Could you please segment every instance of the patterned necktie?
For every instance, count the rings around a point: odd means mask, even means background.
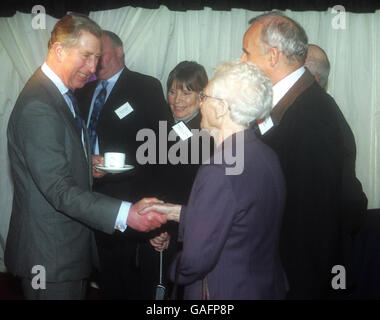
[[[102,88],[98,94],[96,98],[94,103],[90,121],[89,126],[90,141],[91,145],[91,150],[92,154],[94,154],[96,141],[97,134],[96,132],[97,124],[100,113],[101,110],[105,102],[105,100],[107,92],[106,88],[108,83],[106,79],[101,81]]]
[[[79,109],[78,110],[78,105],[77,100],[72,91],[70,90],[69,89],[66,93],[66,94],[70,99],[72,103],[74,109],[75,115],[75,120],[80,131],[82,130],[82,121]]]

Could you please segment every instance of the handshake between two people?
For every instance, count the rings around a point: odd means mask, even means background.
[[[171,220],[178,222],[180,217],[181,205],[166,203],[156,198],[143,198],[143,199],[132,205],[129,212],[126,225],[138,231],[147,232],[155,229],[161,227],[161,225],[166,223]],[[97,165],[105,166],[105,158],[101,155],[92,155],[92,172],[94,178],[102,178],[107,173],[97,168]],[[166,232],[150,240],[151,243],[157,251],[161,251],[167,249],[170,239],[170,235]]]
[[[128,226],[138,231],[147,232],[155,229],[166,223],[168,221],[174,221],[179,222],[180,217],[181,205],[166,203],[156,198],[143,198],[143,199],[131,206],[127,221]],[[167,249],[170,241],[170,236],[166,231],[158,236],[150,240],[150,242],[155,249],[155,250],[160,251]]]

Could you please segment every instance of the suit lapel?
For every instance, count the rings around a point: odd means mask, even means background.
[[[92,155],[91,150],[90,139],[89,134],[87,128],[84,131],[84,138],[85,146],[86,150],[88,167],[89,171],[90,183],[90,189],[91,189],[93,184],[92,165]]]
[[[40,78],[41,85],[45,87],[48,96],[50,100],[49,105],[53,108],[55,108],[58,114],[60,114],[63,120],[69,128],[71,128],[74,138],[82,147],[82,140],[81,133],[78,129],[77,124],[73,115],[70,109],[62,95],[58,89],[50,79],[39,69],[37,76]],[[83,151],[84,161],[91,166],[91,152],[88,152],[88,144],[85,139],[86,151],[88,156],[87,158]],[[81,127],[85,128],[85,124],[83,122]],[[85,135],[87,130],[84,129]],[[92,177],[92,175],[89,176]]]
[[[128,77],[129,70],[125,67],[114,86],[105,103],[103,107],[103,109],[107,109],[112,108],[110,109],[115,110],[120,107],[119,103],[120,97],[120,92],[123,92],[123,98],[125,101],[122,103],[124,103],[128,102],[128,98],[126,101],[125,99],[125,97],[129,96],[128,92],[132,89],[129,85],[125,85],[126,82]]]
[[[81,95],[78,100],[80,105],[79,106],[80,109],[82,113],[83,118],[85,121],[87,126],[88,117],[91,105],[91,104],[95,90],[99,82],[99,80],[95,80],[87,84],[88,87],[82,92],[81,91]]]
[[[55,108],[58,113],[62,115],[62,117],[67,124],[71,127],[73,131],[75,131],[77,138],[81,139],[80,138],[80,134],[74,117],[67,103],[58,89],[50,79],[40,70],[40,74],[39,75],[41,79],[41,83],[46,89],[48,93],[50,100],[50,105]]]
[[[277,104],[271,112],[271,116],[274,126],[278,125],[280,123],[282,118],[291,105],[292,105],[297,97],[309,87],[315,80],[311,73],[306,69],[304,73],[296,82],[284,96]]]

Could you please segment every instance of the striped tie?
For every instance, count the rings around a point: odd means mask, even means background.
[[[96,98],[94,103],[90,121],[89,126],[90,141],[91,145],[91,151],[94,155],[96,140],[97,135],[96,131],[98,119],[102,108],[105,102],[107,92],[106,88],[108,83],[106,79],[101,81],[102,88],[98,94]]]
[[[71,90],[68,90],[66,93],[66,94],[70,99],[72,103],[74,109],[75,115],[75,120],[80,131],[82,130],[82,120],[80,112],[78,108],[78,107],[77,99],[76,98]]]

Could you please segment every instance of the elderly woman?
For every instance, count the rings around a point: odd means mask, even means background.
[[[178,265],[172,264],[172,277],[176,268],[176,277],[179,284],[185,285],[185,299],[281,299],[286,297],[287,281],[279,258],[278,242],[285,197],[285,183],[279,162],[274,152],[260,141],[249,127],[253,121],[266,117],[271,110],[272,96],[272,89],[270,81],[255,65],[245,62],[224,64],[219,67],[214,77],[201,95],[202,128],[215,132],[217,146],[210,164],[203,164],[197,174],[187,206],[168,204],[155,204],[153,209],[165,214],[171,219],[179,222],[179,240],[184,242]],[[233,154],[242,164],[242,170],[231,172]],[[161,235],[150,242],[158,248],[165,245],[165,237]]]

